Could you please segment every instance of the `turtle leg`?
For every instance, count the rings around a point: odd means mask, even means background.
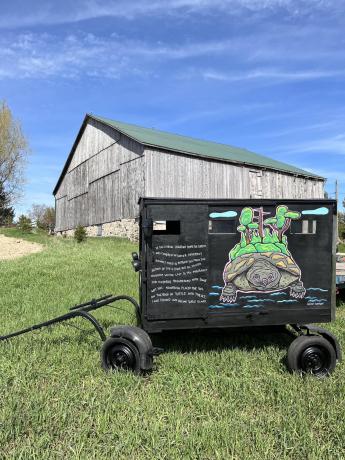
[[[237,290],[234,284],[230,283],[225,285],[222,291],[222,293],[220,297],[220,301],[224,303],[234,303],[236,300],[237,294]]]
[[[305,287],[304,289],[303,282],[301,281],[297,281],[290,285],[290,295],[295,298],[302,298],[305,296],[306,292]]]

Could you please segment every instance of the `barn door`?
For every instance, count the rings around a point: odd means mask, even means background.
[[[209,207],[199,204],[192,205],[188,204],[156,204],[146,207],[146,220],[152,224],[152,235],[145,238],[146,266],[146,310],[145,315],[148,320],[169,320],[206,317],[207,313],[208,240],[207,213]]]
[[[263,174],[262,171],[256,170],[251,170],[249,171],[250,191],[250,198],[261,198],[263,197],[263,193],[262,178]]]

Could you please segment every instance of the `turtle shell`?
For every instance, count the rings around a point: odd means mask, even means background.
[[[299,278],[301,274],[300,269],[292,258],[282,253],[268,252],[264,253],[252,253],[243,255],[238,257],[234,260],[230,262],[226,265],[224,273],[226,282],[233,282],[237,277],[243,273],[248,271],[250,268],[257,260],[264,259],[269,262],[280,270],[285,271],[289,273],[294,277]]]

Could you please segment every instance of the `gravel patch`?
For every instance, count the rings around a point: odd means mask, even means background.
[[[33,253],[39,252],[43,250],[44,246],[40,244],[36,243],[29,242],[21,239],[7,237],[0,234],[0,260],[12,259],[24,256]]]

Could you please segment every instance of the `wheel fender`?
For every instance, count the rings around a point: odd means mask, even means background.
[[[129,340],[134,343],[137,348],[139,352],[140,360],[140,368],[146,371],[151,370],[153,365],[153,348],[151,340],[148,334],[142,329],[138,327],[134,326],[117,326],[110,329],[110,337],[120,337]]]
[[[323,328],[317,326],[311,325],[307,325],[303,326],[299,326],[302,328],[305,328],[311,332],[314,332],[322,336],[326,339],[332,344],[334,348],[336,353],[337,361],[340,362],[342,361],[342,353],[340,345],[338,340],[334,334],[327,330]]]

